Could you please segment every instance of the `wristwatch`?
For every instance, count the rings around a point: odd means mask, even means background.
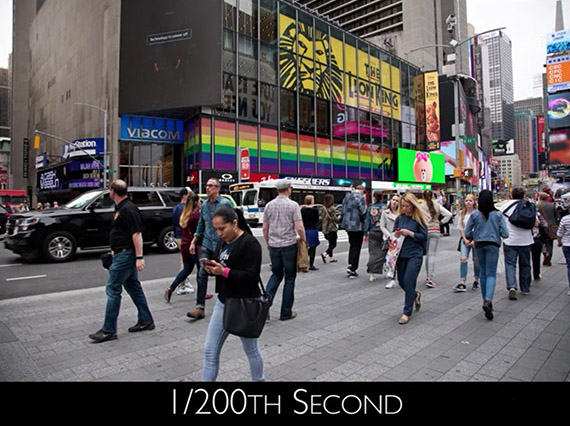
[[[136,260],[144,260],[144,257],[142,256],[138,256],[137,255]]]

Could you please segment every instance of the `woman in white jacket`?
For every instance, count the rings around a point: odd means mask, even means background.
[[[441,234],[440,229],[440,223],[444,224],[450,221],[452,217],[452,213],[435,201],[433,192],[430,190],[425,190],[423,194],[424,201],[421,205],[428,224],[428,235],[426,253],[426,274],[427,276],[425,285],[432,288],[436,286],[436,285],[433,279],[435,271],[435,265],[436,253]],[[440,216],[442,217],[440,222]]]
[[[384,236],[384,241],[382,249],[383,251],[383,259],[385,259],[388,249],[390,241],[394,237],[393,232],[394,222],[397,217],[399,213],[399,205],[400,197],[398,194],[394,194],[391,199],[387,207],[383,210],[380,221],[380,228]],[[394,273],[394,276],[391,280],[386,286],[386,288],[391,288],[397,285],[396,276]]]

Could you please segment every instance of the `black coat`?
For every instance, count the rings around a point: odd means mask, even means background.
[[[256,238],[245,231],[233,248],[226,263],[230,270],[228,277],[216,276],[216,292],[220,295],[222,300],[226,297],[254,297],[262,295],[258,284],[260,275],[262,255],[261,246]],[[219,257],[224,241],[220,240],[216,247],[214,258],[217,262]]]

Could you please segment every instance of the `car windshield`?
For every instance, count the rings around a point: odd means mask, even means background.
[[[68,203],[64,205],[65,208],[72,209],[80,209],[91,202],[93,200],[99,197],[104,191],[91,191],[83,194],[74,199]]]

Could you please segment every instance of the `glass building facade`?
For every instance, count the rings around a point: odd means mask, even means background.
[[[185,176],[196,170],[238,170],[240,151],[245,148],[249,150],[251,172],[295,176],[393,181],[392,151],[396,147],[413,148],[416,141],[415,104],[413,78],[421,72],[418,68],[342,30],[331,23],[285,1],[269,0],[223,0],[222,66],[223,104],[216,108],[202,108],[198,118],[186,121],[183,158]]]

